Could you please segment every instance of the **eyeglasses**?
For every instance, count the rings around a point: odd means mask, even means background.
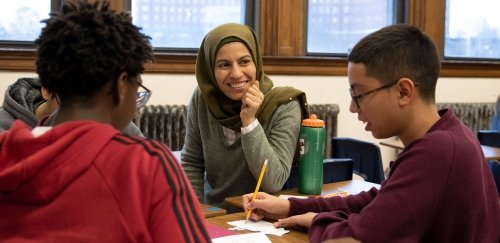
[[[144,89],[145,90],[138,91],[137,94],[136,107],[139,108],[143,107],[148,101],[151,95],[152,95],[152,91],[147,88],[136,80],[135,81],[138,85]]]
[[[351,87],[349,90],[350,95],[352,99],[355,103],[358,109],[360,108],[359,104],[359,100],[363,97],[373,93],[380,90],[391,87],[399,82],[399,79],[387,84],[380,87],[366,92],[361,94],[356,95],[355,96],[354,91]]]

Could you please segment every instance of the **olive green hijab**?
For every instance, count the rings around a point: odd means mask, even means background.
[[[290,101],[297,97],[301,105],[303,118],[308,116],[307,103],[305,93],[291,87],[279,87],[273,88],[273,82],[263,71],[263,66],[261,53],[257,38],[253,30],[249,26],[233,23],[218,26],[207,34],[201,44],[196,61],[196,76],[199,87],[211,113],[222,125],[236,131],[240,131],[242,125],[240,117],[241,101],[234,101],[227,97],[218,87],[214,72],[216,55],[220,47],[231,42],[242,42],[249,50],[256,66],[257,78],[260,84],[259,88],[264,94],[264,100],[257,112],[256,116],[260,123],[263,124],[268,121],[274,112],[280,105]]]

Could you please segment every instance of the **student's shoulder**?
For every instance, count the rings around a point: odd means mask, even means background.
[[[203,95],[200,88],[197,85],[193,91],[191,99],[193,100],[202,99],[203,97]]]
[[[435,166],[441,165],[445,167],[452,166],[457,159],[458,154],[467,154],[473,146],[471,142],[469,147],[463,146],[468,142],[462,141],[452,132],[444,130],[437,130],[439,131],[434,131],[427,134],[423,137],[413,142],[407,147],[413,158],[418,158],[421,163],[429,163]]]
[[[142,137],[134,135],[131,135],[123,133],[118,133],[113,136],[112,140],[120,146],[124,148],[125,149],[130,149],[133,147],[141,148],[146,149],[153,148],[164,149],[168,149],[166,145],[156,140]]]
[[[101,152],[101,158],[109,158],[107,159],[126,162],[125,164],[139,168],[154,168],[167,166],[168,167],[177,166],[179,163],[171,151],[168,146],[156,140],[133,136],[121,133],[117,133]]]
[[[415,150],[420,150],[425,151],[428,153],[437,152],[435,153],[444,152],[448,150],[454,146],[454,141],[453,137],[448,132],[444,131],[434,131],[429,133],[422,137],[412,142],[409,147]]]
[[[200,88],[197,86],[194,90],[191,97],[190,102],[190,104],[191,106],[199,103],[204,103],[204,100],[203,95]]]
[[[300,106],[299,100],[296,97],[288,102],[286,102],[282,104],[277,108],[277,112],[287,112],[296,111],[300,112],[301,107]]]
[[[127,154],[130,156],[134,154],[143,156],[144,157],[164,157],[168,155],[170,151],[168,146],[156,140],[144,138],[137,136],[132,136],[127,134],[119,133],[112,137],[113,144],[108,145],[114,147],[116,151],[121,151],[125,154]]]
[[[4,107],[0,107],[0,131],[4,131],[10,129],[10,128],[16,119],[12,114],[5,110]]]

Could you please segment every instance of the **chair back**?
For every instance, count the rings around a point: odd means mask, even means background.
[[[480,143],[482,145],[490,146],[500,148],[500,130],[479,130],[477,136]]]
[[[380,149],[378,145],[368,142],[351,138],[339,137],[332,137],[332,158],[350,158],[354,161],[353,168],[354,172],[364,178],[366,181],[379,184],[385,179],[383,169],[383,167]]]
[[[498,130],[500,130],[500,114],[496,113],[492,116],[491,126],[490,124],[491,129]]]
[[[348,158],[340,158],[338,159],[325,159],[323,162],[323,184],[343,181],[352,180],[353,166],[353,160]],[[284,185],[282,189],[298,188],[299,182],[299,165],[293,165],[288,179]]]
[[[490,160],[489,159],[488,164],[492,172],[496,185],[499,196],[500,196],[500,162],[496,160]]]

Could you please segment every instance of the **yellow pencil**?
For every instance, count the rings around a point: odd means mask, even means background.
[[[266,168],[267,167],[268,159],[266,159],[261,170],[261,172],[259,176],[257,184],[253,195],[252,201],[255,200],[261,184]],[[247,213],[245,223],[247,222],[251,214],[251,210],[250,209]]]

